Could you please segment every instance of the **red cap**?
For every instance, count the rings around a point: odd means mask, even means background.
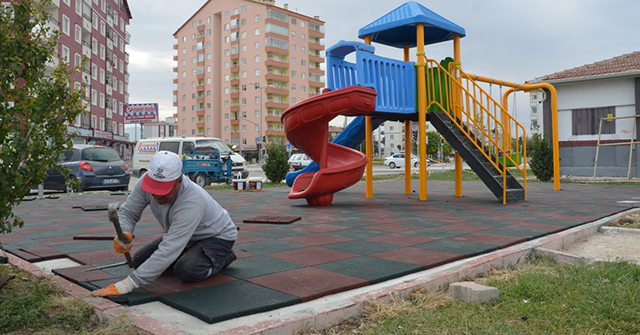
[[[178,155],[172,152],[164,151],[159,151],[152,159],[149,163],[149,170],[144,176],[142,183],[143,190],[151,194],[162,196],[170,193],[177,179],[182,175],[182,161]]]

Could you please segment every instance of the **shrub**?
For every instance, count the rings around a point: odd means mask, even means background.
[[[262,168],[267,178],[272,182],[277,184],[284,180],[286,176],[290,169],[287,156],[286,149],[284,145],[278,145],[272,144],[267,147],[267,153],[266,157],[263,157],[265,163]]]
[[[532,152],[531,169],[535,176],[541,181],[546,182],[551,180],[553,173],[553,150],[550,142],[546,134],[543,136],[539,134],[533,134],[533,145]]]

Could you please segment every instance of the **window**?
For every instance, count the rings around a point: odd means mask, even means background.
[[[224,90],[224,94],[229,94],[229,87],[225,87]]]
[[[295,25],[296,23],[296,18],[291,18],[291,24]]]
[[[297,71],[291,71],[291,77],[294,78],[295,78],[297,73],[295,72]]]
[[[102,36],[105,36],[106,32],[106,25],[105,21],[101,20],[100,21],[100,32]]]
[[[194,32],[192,35],[192,40],[195,40],[196,39],[196,35]]]
[[[247,35],[246,36],[246,31],[245,31],[241,33],[241,38],[244,39],[245,39]]]
[[[96,39],[94,38],[92,38],[92,50],[93,54],[97,55],[98,53],[98,43]]]
[[[75,41],[80,44],[81,44],[82,40],[82,31],[80,26],[76,25],[75,26]]]
[[[92,69],[91,73],[93,81],[98,79],[98,68],[96,64],[92,64]]]
[[[100,58],[103,60],[105,60],[105,46],[101,44],[100,45]]]
[[[233,11],[234,16],[235,15],[238,15],[238,10],[236,7]]]
[[[305,34],[301,34],[301,38],[300,36],[301,40],[305,40],[305,36],[306,38]]]
[[[301,74],[301,79],[306,79],[306,74],[307,73],[303,72]]]
[[[94,115],[92,115],[91,118],[91,128],[96,128],[97,117]]]
[[[224,27],[225,32],[227,30],[229,30],[229,24],[225,24]]]
[[[306,60],[302,59],[300,64],[303,66],[305,66],[306,62]]]
[[[260,61],[260,56],[258,55],[257,54],[254,58],[255,63],[259,63]]]
[[[256,110],[254,111],[255,117],[260,117],[260,111],[259,110]]]
[[[256,103],[260,103],[260,97],[259,96],[255,96],[254,98],[254,102]]]
[[[291,61],[293,65],[294,64],[295,66],[296,62],[296,58],[294,57],[293,56]]]
[[[247,7],[248,6],[244,5],[242,7],[242,12],[246,12],[247,11]]]
[[[225,126],[225,133],[229,133],[229,126]]]
[[[69,48],[65,46],[62,46],[62,59],[65,59],[66,62],[70,62],[70,55]]]
[[[106,0],[102,0],[101,3],[101,10],[104,12],[106,12]]]
[[[62,23],[62,29],[63,33],[69,36],[70,34],[70,21],[68,17],[63,14]]]
[[[254,35],[256,36],[260,35],[260,28],[255,28],[254,31]]]
[[[224,119],[227,120],[229,119],[229,113],[225,113],[224,115]]]
[[[100,93],[99,107],[101,108],[105,108],[105,95],[102,93]]]
[[[211,23],[211,17],[207,17],[207,23]]]
[[[247,64],[246,59],[247,58],[242,58],[241,61],[242,65],[246,65]]]
[[[246,71],[244,71],[241,73],[241,77],[243,78],[246,78],[247,74]]]
[[[247,99],[246,98],[242,98],[242,105],[246,105],[247,101]]]
[[[246,52],[247,48],[247,46],[246,45],[242,45],[241,50],[242,48],[242,52]]]
[[[229,16],[229,11],[225,11],[225,18],[228,18]]]
[[[91,101],[92,105],[97,106],[97,91],[94,89],[92,89],[91,92]]]
[[[592,108],[572,109],[572,135],[593,135],[598,134],[601,118],[605,118],[609,116],[615,117],[615,109],[614,105],[609,107]],[[615,121],[602,121],[602,134],[615,134],[616,132]]]
[[[291,37],[294,38],[296,37],[296,32],[295,31],[291,31]]]
[[[246,132],[246,125],[242,125],[242,132]],[[243,144],[246,144],[246,139],[243,139]]]
[[[75,12],[80,16],[82,16],[82,0],[76,0],[75,3]]]
[[[294,51],[296,51],[296,45],[294,44],[291,45],[291,50]]]
[[[294,91],[298,90],[297,89],[297,88],[296,84],[292,84],[291,86],[291,90]]]
[[[105,70],[101,68],[100,71],[100,76],[99,80],[101,84],[105,84]]]
[[[225,69],[228,69],[229,67],[229,62],[225,62],[224,65]]]
[[[183,54],[186,54],[186,48],[183,48],[182,51]]]
[[[70,6],[70,0],[63,0],[64,3],[68,6]]]
[[[120,81],[119,84],[119,90],[120,94],[123,94],[123,81]]]
[[[306,48],[303,46],[301,46],[301,53],[305,53]]]
[[[292,104],[295,104],[297,101],[298,100],[294,97],[292,97],[291,100]]]
[[[207,29],[207,35],[211,35],[211,29]]]
[[[98,16],[94,14],[92,17],[92,23],[93,29],[97,30],[98,28]]]
[[[76,53],[74,55],[74,66],[77,67],[81,67],[82,65],[82,59],[80,55]]]
[[[260,16],[259,15],[255,15],[254,18],[254,22],[259,22],[260,18]]]
[[[258,76],[260,76],[260,71],[259,69],[255,69],[254,71],[254,75],[257,77]]]
[[[305,21],[301,21],[300,24],[300,26],[304,28],[306,25]]]
[[[242,18],[244,19],[241,19],[241,25],[244,25],[242,26],[246,25],[246,18]]]
[[[304,92],[306,92],[306,86],[302,85],[301,87],[301,91]]]

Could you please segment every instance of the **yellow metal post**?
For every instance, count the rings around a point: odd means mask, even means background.
[[[455,191],[454,195],[457,197],[461,197],[462,171],[462,160],[460,155],[456,151],[455,158]],[[456,35],[453,40],[454,44],[454,62],[461,63],[460,36]],[[456,76],[456,80],[461,83],[461,78],[458,76]],[[459,95],[457,88],[455,93],[451,91],[451,94]],[[444,156],[444,153],[441,154]]]
[[[426,148],[426,104],[427,106],[425,77],[426,73],[426,61],[424,49],[424,24],[418,23],[416,28],[417,30],[417,63],[416,63],[418,75],[418,105],[419,127],[419,154],[420,164],[419,162],[420,190],[419,198],[422,202],[427,200],[427,183]]]
[[[366,155],[368,158],[368,162],[366,166],[366,198],[372,198],[372,182],[373,178],[372,167],[372,133],[372,118],[369,116],[365,116],[365,127]],[[371,36],[365,36],[365,43],[371,45]]]
[[[411,126],[411,121],[407,120],[404,122],[405,132],[405,194],[411,194],[411,159],[412,149]],[[404,61],[409,61],[410,57],[409,50],[410,50],[409,46],[404,46]]]

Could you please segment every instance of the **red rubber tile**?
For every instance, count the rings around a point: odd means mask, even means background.
[[[511,228],[516,228],[533,230],[546,231],[551,233],[555,233],[571,228],[567,226],[552,225],[532,223],[528,223],[524,222],[525,223],[513,224],[515,225],[505,226]]]
[[[318,247],[310,247],[308,248],[304,248],[268,254],[266,256],[302,265],[311,266],[338,261],[355,257],[359,257],[359,255]]]
[[[113,225],[109,224],[108,225],[92,227],[78,228],[76,229],[78,230],[86,233],[93,234],[91,233],[111,232],[115,235],[115,229]]]
[[[60,219],[50,220],[53,222],[59,224],[65,224],[72,223],[85,222],[89,221],[89,218],[84,216],[80,217],[71,219],[70,218]]]
[[[268,238],[257,236],[256,236],[245,234],[240,233],[235,243],[236,245],[239,244],[268,240]]]
[[[390,218],[388,214],[382,214],[381,216],[367,219],[367,221],[381,223],[394,223],[411,220],[410,219],[406,218],[397,218],[391,217]]]
[[[15,278],[15,276],[13,275],[7,275],[0,277],[0,289],[1,289],[11,280]]]
[[[104,263],[108,262],[123,261],[125,260],[125,256],[116,252],[115,250],[111,249],[101,250],[85,252],[73,253],[67,255],[68,258],[78,263],[87,265],[92,264]],[[133,252],[131,254],[133,257]]]
[[[83,270],[90,269],[93,267],[89,265],[84,265],[82,266],[74,267],[58,269],[53,269],[52,272],[57,275],[78,284],[85,282],[90,282],[111,279],[115,279],[116,277],[104,271],[100,270],[96,270],[81,272]]]
[[[40,257],[41,257],[43,261],[45,260],[49,260],[63,258],[65,257],[65,254],[53,248],[46,246],[44,247],[36,247],[21,249],[24,251]]]
[[[58,230],[62,230],[69,229],[69,228],[63,225],[60,225],[53,224],[49,225],[46,225],[29,227],[16,229],[15,232],[22,234],[27,233],[45,232]]]
[[[179,292],[198,288],[205,287],[236,281],[237,279],[220,273],[212,277],[197,283],[183,283],[176,277],[172,270],[167,270],[163,274],[150,284],[143,287],[143,289],[152,294],[158,296],[166,294]]]
[[[511,236],[480,233],[470,233],[449,238],[449,239],[467,242],[481,243],[486,244],[498,246],[501,248],[505,248],[519,243],[526,242],[527,238]]]
[[[35,240],[45,245],[50,246],[62,244],[66,244],[75,243],[85,242],[86,241],[79,240],[75,240],[74,241],[73,236],[61,236],[57,237],[53,237],[47,238],[37,239]]]
[[[423,266],[426,269],[432,268],[444,264],[465,258],[465,255],[431,250],[407,247],[405,248],[396,249],[374,254],[368,255],[369,257],[373,257]]]
[[[361,229],[367,229],[381,231],[397,233],[424,228],[424,227],[396,224],[390,223],[387,223],[383,224],[368,226],[361,227]]]
[[[353,239],[336,236],[331,235],[319,234],[307,234],[309,235],[294,236],[285,238],[281,238],[280,240],[297,243],[311,245],[315,246],[336,243],[344,242],[353,241]]]
[[[473,224],[453,223],[454,224],[450,224],[439,226],[435,226],[430,228],[447,229],[460,231],[464,231],[475,232],[495,228],[495,226],[477,225]]]
[[[366,239],[364,241],[377,242],[397,245],[406,246],[411,246],[415,245],[434,241],[439,239],[437,238],[417,235],[407,234],[389,234],[387,235],[379,236]]]
[[[1,235],[0,236],[0,242],[7,242],[22,241],[30,239],[18,233],[9,233],[11,234]]]
[[[320,224],[325,223],[331,223],[345,221],[345,219],[332,217],[306,217],[305,220],[306,221]]]
[[[247,279],[246,281],[277,291],[298,297],[304,302],[316,299],[328,295],[369,285],[369,281],[324,270],[308,267]]]
[[[6,250],[10,253],[24,260],[32,263],[42,261],[42,257],[24,251],[20,249],[15,249],[13,250]]]
[[[351,228],[347,227],[333,225],[319,224],[316,224],[312,225],[304,226],[292,228],[293,230],[297,230],[302,231],[313,233],[322,233],[340,230],[349,229]]]
[[[238,225],[240,233],[254,232],[268,230],[276,229],[275,227],[265,226],[250,224],[245,224],[241,225]]]
[[[256,254],[245,251],[235,248],[232,250],[235,252],[237,259],[245,258],[255,256]]]

